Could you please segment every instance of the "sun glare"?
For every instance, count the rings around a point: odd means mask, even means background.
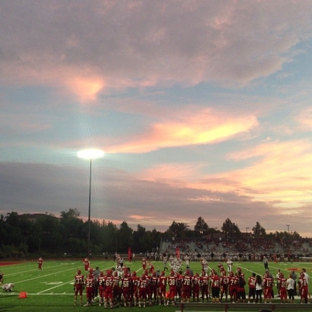
[[[86,149],[78,152],[78,156],[79,158],[88,159],[93,159],[100,158],[104,156],[104,152],[102,150],[96,149]]]

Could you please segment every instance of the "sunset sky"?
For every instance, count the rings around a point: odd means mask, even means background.
[[[237,224],[241,231],[250,231],[258,221],[268,232],[283,231],[297,231],[300,235],[311,237],[312,205],[312,1],[300,0],[241,0],[180,0],[148,1],[17,0],[0,2],[0,203],[0,214],[5,215],[12,211],[23,213],[49,213],[59,216],[61,211],[77,208],[82,218],[88,218],[89,161],[77,157],[77,152],[88,147],[105,151],[105,157],[93,161],[91,218],[114,222],[118,227],[124,220],[135,230],[138,224],[149,230],[165,231],[173,221],[187,223],[192,230],[200,215],[211,228],[220,228],[227,217]]]

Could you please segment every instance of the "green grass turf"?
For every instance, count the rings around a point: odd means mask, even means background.
[[[0,266],[0,271],[4,273],[4,283],[14,282],[15,286],[13,293],[7,293],[0,289],[0,312],[7,311],[75,311],[89,309],[105,309],[96,305],[89,307],[74,306],[73,282],[73,278],[78,268],[83,270],[82,258],[81,261],[68,260],[54,261],[45,261],[43,267],[43,271],[38,271],[37,266],[37,261],[24,262],[10,265]],[[287,277],[291,268],[300,269],[304,266],[312,279],[312,263],[307,262],[301,263],[279,263],[269,262],[270,272],[275,276],[279,268]],[[234,271],[239,265],[245,274],[246,279],[254,272],[261,275],[265,272],[262,262],[244,262],[240,263],[236,262],[233,267]],[[91,260],[91,265],[94,269],[98,265],[101,271],[111,268],[115,265],[113,261],[95,260]],[[152,312],[161,311],[177,311],[178,307],[153,306],[144,308]],[[142,272],[140,260],[133,263],[126,262],[125,265],[131,268],[131,271],[136,270],[140,276]],[[201,273],[200,262],[191,262],[191,268],[194,272]],[[120,308],[114,309],[122,312],[130,310],[133,311],[145,310],[142,308],[134,308]],[[161,261],[154,262],[155,270],[162,270],[163,266]],[[24,291],[28,294],[26,299],[19,299],[19,293]],[[218,262],[210,262],[209,267],[217,269]],[[276,287],[273,292],[277,294]],[[278,297],[274,301],[279,302]],[[84,293],[84,303],[86,302]],[[246,286],[246,293],[248,291]]]

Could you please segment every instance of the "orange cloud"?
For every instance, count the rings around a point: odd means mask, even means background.
[[[312,180],[306,170],[312,166],[312,155],[311,153],[312,147],[310,143],[305,141],[292,141],[288,142],[262,144],[253,149],[247,151],[231,154],[230,158],[238,160],[250,159],[255,158],[254,163],[250,166],[241,170],[237,170],[220,175],[214,175],[222,181],[224,179],[232,181],[236,181],[233,186],[232,182],[224,185],[223,189],[229,191],[230,190],[237,192],[241,195],[250,196],[255,201],[271,202],[275,206],[289,208],[299,207],[312,202],[311,184]],[[208,185],[215,190],[214,184]],[[218,191],[223,190],[218,187]]]
[[[112,146],[108,147],[107,151],[117,153],[145,153],[162,148],[183,146],[201,144],[206,144],[223,141],[245,132],[249,131],[258,125],[256,117],[251,115],[245,116],[221,116],[208,110],[201,111],[201,112],[187,116],[185,114],[176,117],[177,121],[167,121],[160,123],[154,124],[149,131],[144,136],[140,135],[135,139],[129,139],[126,144]]]
[[[232,160],[240,161],[249,159],[255,161],[250,165],[242,169],[230,171],[203,176],[201,174],[201,166],[183,165],[164,165],[145,171],[140,176],[152,181],[162,181],[173,187],[183,187],[206,190],[212,194],[217,192],[219,195],[212,195],[195,198],[188,198],[192,201],[227,201],[220,194],[232,193],[241,196],[245,196],[254,201],[264,202],[269,204],[280,210],[281,214],[301,213],[303,208],[312,203],[312,195],[311,188],[312,180],[307,169],[312,167],[312,146],[309,142],[303,141],[290,141],[288,142],[273,142],[264,143],[244,151],[230,154],[228,158]]]
[[[13,63],[11,66],[12,70],[10,73],[10,68],[7,68],[3,71],[8,72],[8,80],[11,84],[18,85],[18,84],[25,85],[45,85],[61,90],[65,93],[71,92],[69,93],[76,95],[81,102],[96,100],[98,93],[102,90],[108,88],[108,86],[104,75],[99,75],[94,69],[83,66],[79,68],[74,67],[49,64],[48,60],[43,60],[46,61],[45,65],[38,64],[36,68],[33,68],[25,66],[21,68]]]
[[[130,219],[139,220],[151,219],[152,217],[140,215],[130,215],[128,216]]]
[[[105,84],[103,80],[104,79],[93,77],[74,77],[74,78],[67,81],[67,84],[72,93],[77,94],[82,103],[83,102],[88,101],[92,101],[96,100],[98,92],[104,88]]]
[[[180,187],[187,187],[191,180],[196,181],[199,174],[199,170],[200,168],[190,164],[162,164],[162,165],[147,169],[140,173],[136,175],[138,179],[161,182],[170,184],[171,186]]]

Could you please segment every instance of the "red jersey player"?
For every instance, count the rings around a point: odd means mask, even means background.
[[[276,275],[276,285],[278,293],[280,292],[280,282],[282,277],[284,277],[283,273],[279,270],[281,269],[278,269],[278,271]]]
[[[144,274],[146,279],[146,292],[147,298],[149,302],[150,306],[151,304],[151,300],[152,302],[151,297],[151,277],[148,272],[148,270],[145,270]]]
[[[4,278],[4,273],[2,272],[0,272],[0,284],[3,284]]]
[[[42,271],[43,262],[44,262],[42,257],[41,256],[38,260],[38,270],[41,270]]]
[[[218,273],[221,275],[225,269],[224,268],[223,263],[219,262],[218,265]]]
[[[208,302],[209,296],[209,287],[208,289],[209,283],[209,277],[205,271],[203,270],[202,269],[202,274],[200,278],[200,284],[201,290],[202,302],[204,302],[206,298],[207,303]]]
[[[135,307],[137,305],[139,300],[138,299],[138,290],[139,278],[137,276],[136,271],[133,271],[131,278],[132,283],[131,284],[131,302],[133,302]]]
[[[141,261],[143,270],[144,272],[146,270],[147,262],[147,261],[145,257],[143,257]]]
[[[220,278],[217,273],[216,271],[213,271],[211,276],[210,278],[211,288],[212,302],[219,302],[220,286]]]
[[[176,297],[175,301],[179,300],[182,301],[182,296],[183,280],[183,275],[179,273],[177,273],[176,276]]]
[[[77,297],[79,294],[80,298],[80,305],[82,305],[82,296],[84,284],[84,277],[81,273],[81,270],[78,270],[77,273],[74,278],[74,305],[78,304],[77,303]]]
[[[125,273],[121,280],[121,284],[123,297],[123,302],[125,307],[127,306],[131,306],[131,277],[129,273]]]
[[[93,274],[91,273],[89,273],[86,278],[85,280],[86,292],[87,301],[86,306],[92,305],[91,304],[93,299],[94,285],[95,279]]]
[[[90,260],[89,262],[88,258],[86,258],[83,260],[83,264],[86,272],[87,270],[88,272],[90,265]]]
[[[253,272],[251,276],[248,279],[248,285],[249,289],[248,296],[248,303],[253,302],[255,302],[256,294],[256,274]]]
[[[281,301],[281,302],[286,303],[287,299],[287,280],[284,276],[284,274],[280,279],[280,288],[279,293]]]
[[[100,272],[100,274],[98,278],[98,289],[99,301],[99,305],[100,307],[103,303],[104,305],[104,298],[105,282],[105,277],[103,272]]]
[[[185,274],[183,278],[182,285],[182,300],[185,302],[189,302],[190,300],[192,284],[192,276],[190,275],[190,271],[187,269]]]
[[[193,299],[194,303],[196,300],[198,303],[199,299],[200,281],[201,283],[200,278],[198,273],[196,273],[193,278],[192,280],[193,286]]]
[[[274,284],[273,277],[266,273],[264,276],[263,282],[264,290],[264,302],[267,303],[269,301],[271,304],[272,298],[272,291]]]
[[[111,270],[107,270],[106,273],[105,281],[104,298],[104,305],[105,309],[108,305],[112,308],[113,308],[113,279],[112,272]]]
[[[300,293],[301,303],[308,303],[308,282],[306,278],[304,273],[302,272],[298,281],[299,289]]]
[[[144,273],[143,274],[139,280],[138,286],[139,298],[139,306],[140,308],[142,304],[144,308],[146,306],[147,290],[147,279]]]
[[[231,302],[234,303],[237,301],[237,296],[238,282],[238,278],[231,270],[230,275],[230,283],[229,290]]]
[[[174,306],[175,302],[176,291],[177,283],[177,277],[172,268],[169,276],[168,276],[169,294],[169,298],[167,302],[167,306],[168,305],[170,301]]]
[[[157,291],[158,285],[158,278],[156,272],[153,272],[151,277],[150,278],[150,304],[152,304],[154,300],[154,304],[157,301],[158,297]]]
[[[148,264],[148,272],[152,274],[155,272],[155,268],[152,262],[149,261]]]
[[[159,305],[167,303],[166,302],[166,294],[167,278],[164,271],[163,270],[160,274],[160,276],[158,278],[158,283],[157,281],[158,287],[158,291]]]
[[[220,292],[221,290],[220,297],[220,301],[222,301],[223,297],[224,294],[226,302],[228,300],[229,286],[230,282],[230,278],[227,274],[225,270],[223,270],[220,279]]]
[[[117,271],[114,271],[113,274],[113,299],[116,305],[119,306],[121,303],[122,293],[122,289],[120,283],[121,279]]]

